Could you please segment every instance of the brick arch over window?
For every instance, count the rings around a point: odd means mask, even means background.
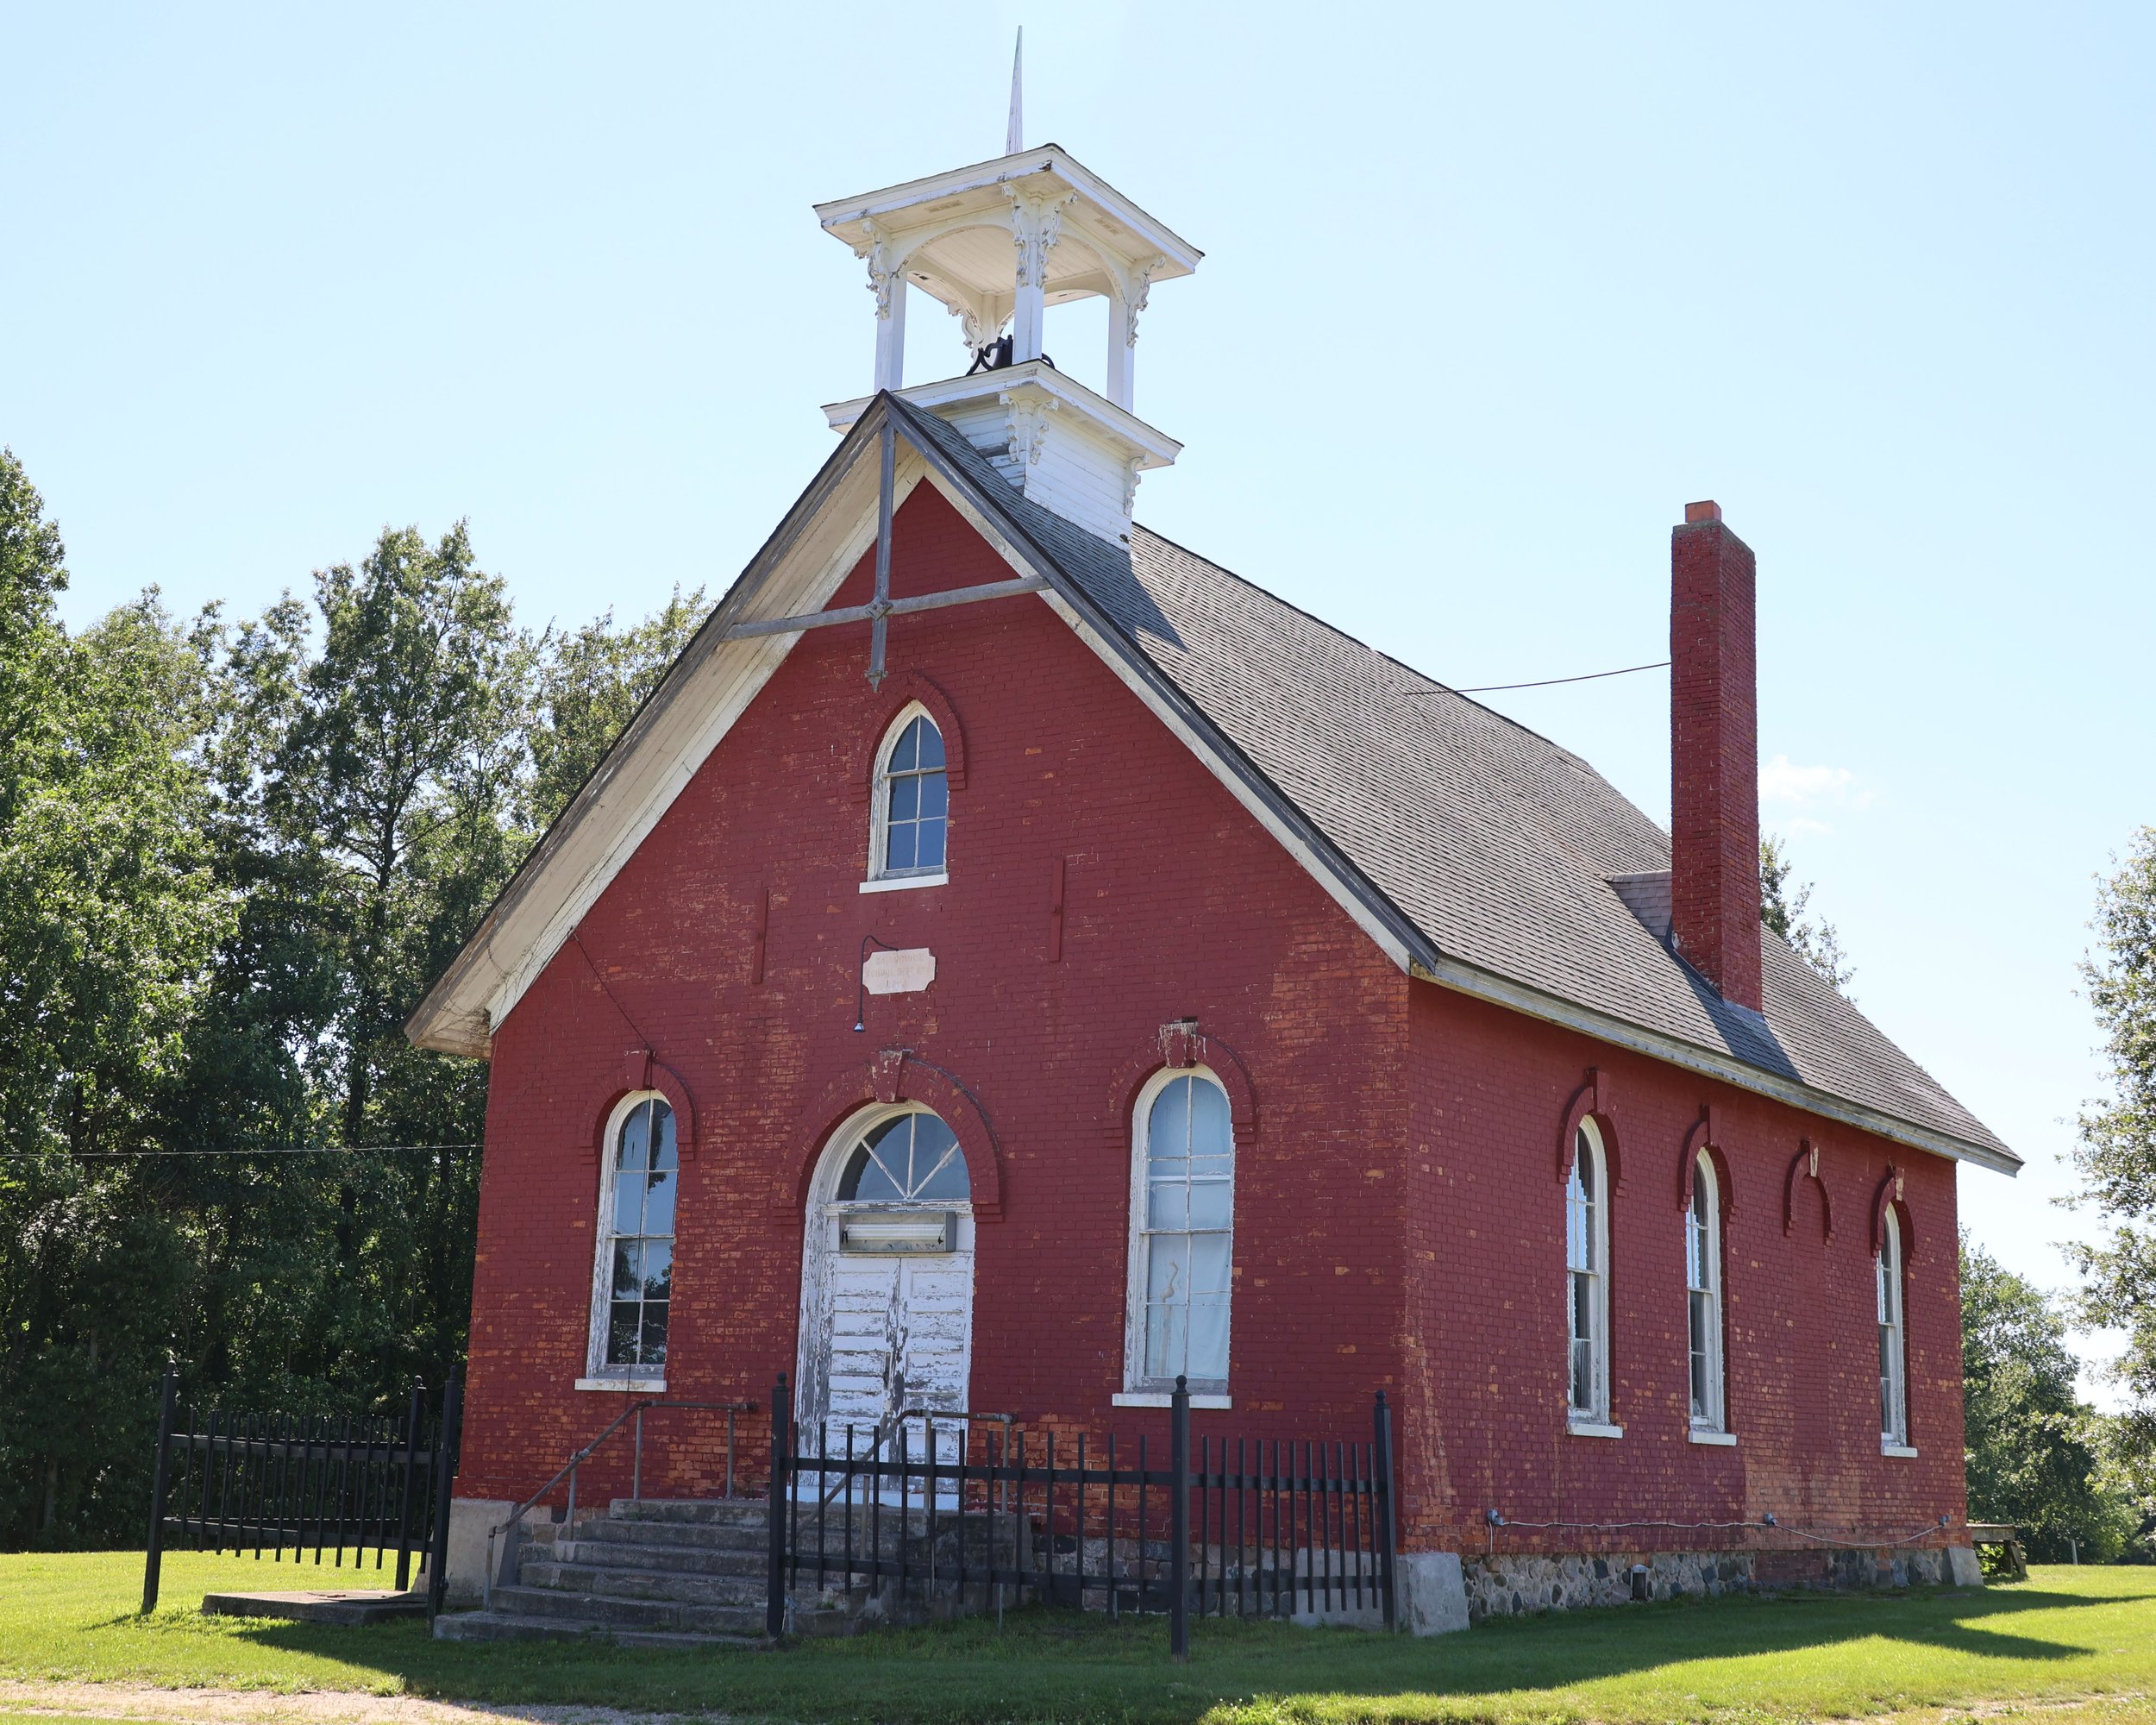
[[[853,800],[863,806],[869,804],[874,793],[878,756],[897,718],[913,702],[924,706],[941,734],[944,749],[946,784],[952,792],[962,791],[966,782],[967,755],[964,733],[956,710],[942,687],[918,671],[902,671],[889,675],[881,690],[875,720],[856,738],[856,762],[852,775]]]
[[[622,1073],[604,1091],[596,1106],[587,1113],[588,1128],[583,1146],[585,1162],[594,1164],[600,1159],[607,1124],[617,1105],[628,1095],[654,1090],[667,1100],[675,1116],[677,1154],[684,1164],[694,1159],[697,1141],[695,1108],[686,1083],[674,1070],[657,1061],[647,1048],[635,1047],[625,1051]]]
[[[1783,1201],[1783,1230],[1786,1236],[1794,1231],[1799,1182],[1808,1178],[1817,1188],[1822,1218],[1822,1242],[1832,1242],[1833,1228],[1831,1194],[1819,1167],[1820,1146],[1809,1138],[1800,1140],[1800,1147],[1785,1171]]]
[[[1000,1220],[1003,1215],[1000,1145],[989,1118],[972,1090],[948,1071],[903,1049],[884,1049],[870,1061],[849,1069],[830,1082],[796,1121],[787,1157],[771,1195],[771,1208],[777,1213],[798,1217],[804,1208],[814,1172],[833,1135],[849,1115],[872,1103],[917,1102],[935,1111],[952,1130],[966,1158],[974,1216],[980,1220]]]
[[[1623,1166],[1620,1132],[1614,1113],[1609,1076],[1601,1068],[1588,1068],[1583,1082],[1567,1103],[1557,1143],[1557,1179],[1561,1187],[1571,1177],[1579,1126],[1592,1118],[1600,1133],[1609,1187],[1613,1192],[1622,1183]]]
[[[1118,1071],[1109,1091],[1106,1124],[1109,1138],[1120,1153],[1129,1153],[1131,1123],[1139,1094],[1156,1072],[1206,1067],[1218,1079],[1227,1097],[1238,1152],[1246,1147],[1257,1128],[1257,1097],[1243,1057],[1217,1036],[1203,1032],[1196,1019],[1175,1020],[1162,1026],[1150,1044],[1128,1059]]]
[[[1918,1239],[1909,1208],[1901,1190],[1903,1176],[1898,1166],[1890,1164],[1871,1201],[1871,1250],[1875,1257],[1883,1249],[1886,1214],[1890,1208],[1896,1213],[1900,1225],[1902,1265],[1904,1274],[1917,1252]]]
[[[1715,1171],[1720,1207],[1725,1214],[1735,1214],[1738,1198],[1729,1161],[1722,1145],[1720,1111],[1714,1104],[1702,1104],[1700,1116],[1685,1134],[1679,1157],[1677,1204],[1680,1213],[1691,1209],[1699,1154],[1702,1150],[1708,1155]]]

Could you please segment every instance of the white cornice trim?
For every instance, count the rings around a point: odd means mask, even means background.
[[[906,403],[929,411],[978,400],[993,400],[1022,385],[1032,385],[1060,400],[1083,410],[1100,423],[1100,428],[1138,458],[1141,471],[1172,465],[1184,445],[1040,360],[1015,366],[910,386],[894,392]],[[874,394],[823,407],[831,430],[843,434],[856,423],[874,400]]]

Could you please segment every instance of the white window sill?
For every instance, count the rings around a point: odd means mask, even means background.
[[[938,872],[934,874],[890,877],[868,880],[860,883],[859,891],[862,894],[869,894],[939,887],[948,884],[948,872]]]
[[[1704,1429],[1692,1429],[1688,1433],[1688,1441],[1693,1444],[1716,1446],[1735,1446],[1738,1440],[1735,1433]]]
[[[1905,1445],[1899,1445],[1883,1440],[1880,1452],[1883,1457],[1904,1458],[1913,1458],[1919,1456],[1918,1448]]]
[[[653,1378],[582,1377],[574,1381],[575,1390],[633,1395],[664,1394],[667,1387],[664,1380]]]
[[[1625,1431],[1621,1426],[1570,1420],[1566,1429],[1570,1435],[1601,1439],[1621,1439]]]
[[[1147,1408],[1168,1408],[1172,1406],[1172,1393],[1166,1391],[1123,1391],[1112,1396],[1112,1405],[1119,1407]],[[1224,1394],[1191,1392],[1188,1396],[1189,1406],[1194,1409],[1223,1410],[1232,1408],[1232,1396]]]

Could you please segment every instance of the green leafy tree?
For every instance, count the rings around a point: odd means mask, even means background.
[[[2126,1451],[2146,1472],[2156,1471],[2156,827],[2141,828],[2121,867],[2100,886],[2096,920],[2096,948],[2082,964],[2084,983],[2103,1037],[2109,1093],[2081,1112],[2075,1158],[2085,1186],[2075,1201],[2093,1208],[2109,1226],[2101,1243],[2072,1248],[2072,1257],[2086,1278],[2080,1314],[2091,1325],[2123,1329],[2128,1343],[2115,1370],[2133,1402],[2121,1439]]]
[[[1762,922],[1784,940],[1837,990],[1846,993],[1856,973],[1842,947],[1834,925],[1808,913],[1813,884],[1790,881],[1792,866],[1780,836],[1769,834],[1761,842]]]
[[[1964,1236],[1961,1245],[1965,1443],[1970,1512],[1972,1520],[2017,1523],[2024,1529],[2031,1555],[2041,1560],[2114,1561],[2127,1551],[2139,1530],[2139,1516],[2109,1462],[2105,1422],[2076,1395],[2077,1362],[2066,1344],[2067,1325],[2057,1299],[2004,1267]]]

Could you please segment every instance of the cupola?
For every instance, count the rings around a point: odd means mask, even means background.
[[[1138,474],[1171,464],[1181,448],[1134,412],[1134,362],[1138,320],[1154,284],[1192,273],[1203,254],[1054,144],[1019,149],[1016,77],[1008,153],[993,160],[815,206],[821,224],[865,261],[875,304],[874,390],[889,390],[952,423],[1027,498],[1103,537],[1126,540]],[[1109,302],[1105,395],[1062,373],[1043,349],[1046,307],[1098,295]],[[942,304],[956,320],[960,358],[950,377],[908,385],[903,376],[906,317],[912,288]],[[873,394],[825,407],[831,427],[843,434],[873,400]]]

